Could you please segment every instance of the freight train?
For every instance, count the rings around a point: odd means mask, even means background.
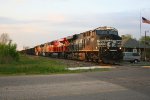
[[[122,54],[121,43],[122,39],[118,34],[118,30],[112,27],[108,27],[104,26],[105,27],[99,27],[95,29],[91,30],[78,34],[77,34],[70,36],[57,40],[52,41],[47,43],[45,43],[23,51],[24,52],[28,54],[30,54],[40,56],[46,56],[62,58],[69,59],[73,59],[86,61],[90,61],[108,63],[116,63],[116,62],[121,60],[122,58]]]

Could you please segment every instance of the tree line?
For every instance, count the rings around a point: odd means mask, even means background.
[[[146,36],[145,38],[145,36],[141,36],[139,40],[139,42],[143,43],[146,42],[146,45],[150,45],[150,36]],[[131,34],[126,34],[121,36],[122,38],[122,40],[130,39],[134,39]]]

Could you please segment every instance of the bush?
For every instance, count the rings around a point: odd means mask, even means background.
[[[17,45],[16,44],[12,44],[11,43],[7,44],[0,44],[0,63],[2,64],[6,63],[10,63],[14,61],[18,61],[19,59],[19,54],[16,50]]]

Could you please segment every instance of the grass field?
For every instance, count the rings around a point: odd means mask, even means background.
[[[10,64],[0,64],[0,74],[41,74],[56,73],[65,72],[68,70],[65,70],[65,68],[66,66],[62,64],[61,63],[54,60],[49,59],[49,58],[42,57],[32,56],[28,56],[23,55],[19,56],[21,57],[19,62],[14,62]]]
[[[46,74],[67,73],[77,73],[81,72],[98,71],[106,71],[110,69],[100,69],[94,70],[96,69],[92,70],[82,70],[70,71],[66,69],[68,66],[60,62],[60,60],[51,59],[46,57],[30,56],[25,55],[21,55],[20,57],[20,61],[18,62],[14,62],[10,64],[0,64],[0,75],[23,75],[40,74]]]

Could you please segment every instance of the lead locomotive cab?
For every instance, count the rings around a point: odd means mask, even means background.
[[[99,61],[105,63],[114,63],[120,60],[121,60],[123,55],[122,56],[121,44],[121,40],[122,40],[120,36],[118,34],[118,30],[114,28],[110,27],[100,27],[95,29],[91,31],[90,31],[93,36],[92,35],[91,40],[93,40],[93,43],[91,43],[91,48],[92,46],[91,52],[87,52],[86,55],[87,55],[86,58],[88,60],[92,60]]]

